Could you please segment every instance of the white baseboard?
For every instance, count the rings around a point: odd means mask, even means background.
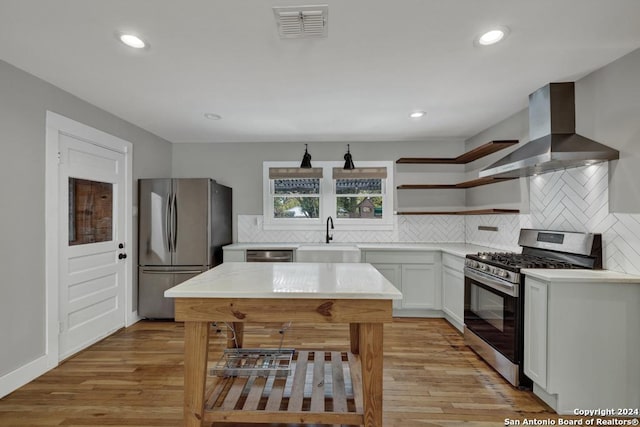
[[[547,392],[535,383],[533,385],[533,394],[534,394],[543,401],[555,411],[557,412],[558,404],[558,394],[551,394]]]
[[[48,366],[47,356],[43,355],[37,359],[19,368],[0,377],[0,398],[5,396],[45,373],[50,369]]]
[[[128,314],[126,317],[125,327],[128,327],[136,323],[141,320],[143,318],[139,316],[137,310]]]
[[[464,324],[459,321],[448,313],[444,311],[444,318],[461,333],[463,333],[464,329]]]
[[[429,318],[443,318],[444,314],[442,310],[426,309],[406,309],[393,309],[393,317],[406,317]]]

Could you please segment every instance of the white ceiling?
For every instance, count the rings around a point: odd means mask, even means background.
[[[549,82],[574,80],[640,47],[640,0],[397,0],[180,0],[0,0],[0,58],[124,119],[173,142],[423,140],[445,137],[469,137],[526,107],[528,94]],[[329,4],[328,38],[280,40],[271,7],[304,4]],[[508,26],[512,33],[501,44],[482,48],[474,46],[473,38],[492,25]],[[116,31],[136,31],[152,45],[148,50],[134,51],[117,42]],[[418,120],[407,118],[413,109],[426,110],[426,117]],[[224,119],[214,122],[203,117],[206,112],[220,114]]]

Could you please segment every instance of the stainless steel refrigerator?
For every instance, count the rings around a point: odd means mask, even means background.
[[[223,254],[222,247],[232,242],[232,189],[207,178],[187,179],[139,179],[139,232],[138,251],[139,255],[138,282],[138,314],[143,317],[157,319],[174,318],[173,300],[164,297],[164,291],[221,263]]]

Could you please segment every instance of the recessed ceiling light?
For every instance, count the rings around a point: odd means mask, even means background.
[[[427,113],[424,111],[413,111],[415,112],[411,112],[409,115],[410,118],[414,118],[414,119],[423,117]]]
[[[501,41],[508,35],[509,31],[507,27],[496,27],[479,36],[476,41],[479,45],[485,46],[492,45]]]
[[[211,113],[206,113],[205,112],[204,117],[210,120],[219,120],[223,117],[217,114]]]
[[[142,49],[149,46],[141,38],[135,35],[123,33],[118,36],[121,42],[130,47],[137,49]]]

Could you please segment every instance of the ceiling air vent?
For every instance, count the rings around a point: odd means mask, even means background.
[[[273,9],[281,38],[296,38],[327,37],[327,29],[328,5],[317,5],[315,6],[274,7]]]

